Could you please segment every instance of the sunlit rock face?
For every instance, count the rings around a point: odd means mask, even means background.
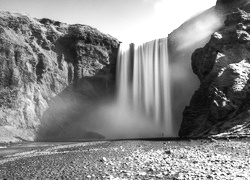
[[[199,88],[194,94],[188,107],[186,107],[183,113],[183,120],[179,134],[182,137],[200,137],[213,135],[216,136],[228,137],[233,136],[242,136],[249,135],[250,131],[250,97],[249,80],[250,74],[250,51],[249,47],[250,43],[250,14],[243,10],[236,8],[239,4],[245,3],[248,5],[247,1],[237,1],[236,5],[230,4],[230,11],[227,11],[227,17],[224,26],[212,35],[210,41],[202,48],[196,50],[192,56],[192,67],[193,71],[198,77],[201,84]],[[227,1],[218,1],[218,4],[222,3]],[[246,11],[249,8],[243,6]]]
[[[0,137],[29,139],[30,140],[34,139],[37,131],[42,135],[52,134],[59,130],[61,131],[60,137],[68,133],[63,133],[64,126],[70,128],[65,119],[66,116],[72,118],[71,114],[82,111],[80,107],[84,107],[89,100],[97,99],[105,96],[114,91],[116,58],[119,43],[115,38],[104,34],[89,26],[76,24],[77,25],[70,25],[48,19],[35,19],[23,14],[4,12],[0,12],[0,117]],[[47,130],[46,127],[54,120],[54,129]],[[82,130],[82,136],[87,135],[94,135]],[[74,133],[70,133],[66,136],[74,137]],[[101,137],[97,133],[95,136]]]

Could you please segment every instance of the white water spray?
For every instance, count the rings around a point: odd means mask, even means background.
[[[117,72],[118,98],[117,96],[118,105],[127,108],[129,107],[133,111],[139,113],[145,118],[145,121],[150,121],[152,126],[157,127],[162,135],[169,137],[174,136],[172,124],[170,93],[168,54],[168,49],[167,38],[163,38],[139,45],[127,45],[121,44],[118,56]]]

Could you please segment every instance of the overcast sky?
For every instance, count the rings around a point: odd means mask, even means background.
[[[0,0],[0,10],[20,12],[29,14],[30,16],[40,18],[45,17],[72,24],[74,23],[90,25],[105,33],[107,33],[117,38],[123,42],[144,42],[158,38],[165,37],[173,30],[181,25],[186,20],[198,13],[215,5],[216,0]]]

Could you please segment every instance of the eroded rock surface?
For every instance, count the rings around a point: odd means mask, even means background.
[[[115,67],[117,50],[119,45],[119,41],[112,37],[104,34],[89,26],[76,24],[70,25],[48,19],[35,19],[23,14],[4,12],[0,12],[0,138],[19,138],[31,140],[35,138],[36,132],[42,127],[46,127],[46,123],[51,122],[52,120],[66,123],[63,118],[66,114],[70,117],[69,107],[73,106],[74,112],[77,105],[88,106],[86,102],[104,96],[113,91],[115,78]],[[47,134],[40,131],[40,134]],[[60,128],[64,126],[62,123]],[[58,104],[62,105],[59,108]]]
[[[210,136],[210,135],[227,137],[236,136],[245,136],[250,134],[250,100],[250,90],[249,86],[250,68],[250,14],[247,12],[239,8],[232,8],[232,3],[230,7],[232,11],[227,16],[224,27],[213,34],[210,41],[202,48],[196,50],[192,56],[192,67],[194,72],[198,77],[201,83],[200,87],[195,93],[192,98],[189,106],[185,108],[183,115],[183,120],[179,135],[182,137],[195,137]],[[242,9],[248,10],[248,8],[244,5]],[[237,3],[243,2],[246,1],[238,1]]]

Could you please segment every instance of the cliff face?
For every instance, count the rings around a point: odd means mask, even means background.
[[[179,28],[175,30],[168,36],[169,52],[169,65],[171,84],[171,95],[172,99],[171,103],[172,107],[172,117],[175,125],[174,129],[177,133],[181,125],[183,111],[186,105],[188,105],[193,94],[197,90],[199,86],[199,81],[195,74],[192,71],[190,60],[193,53],[196,49],[205,45],[209,41],[211,34],[221,28],[224,24],[225,17],[223,16],[224,14],[219,11],[215,7],[211,7],[211,8],[198,14],[197,14],[182,24]]]
[[[249,2],[244,0],[240,1],[225,1],[221,0],[217,2],[217,8],[227,14],[224,26],[212,35],[210,41],[202,48],[197,49],[192,56],[192,68],[194,72],[198,77],[201,85],[192,98],[189,106],[184,109],[183,116],[183,120],[179,134],[182,137],[200,137],[213,135],[226,137],[235,136],[245,136],[250,134],[250,83],[249,79],[250,75],[250,51],[249,47],[250,43],[250,25]]]
[[[82,105],[83,102],[86,107],[86,102],[91,101],[106,96],[114,90],[116,56],[119,44],[118,40],[108,35],[103,34],[96,29],[89,26],[76,24],[70,25],[48,19],[35,19],[28,16],[16,13],[0,12],[0,136],[2,139],[11,137],[33,140],[37,134],[42,135],[48,134],[46,128],[47,124],[53,121],[58,121],[65,122],[65,116],[71,114],[68,112],[70,106]],[[58,104],[62,105],[59,108]]]

